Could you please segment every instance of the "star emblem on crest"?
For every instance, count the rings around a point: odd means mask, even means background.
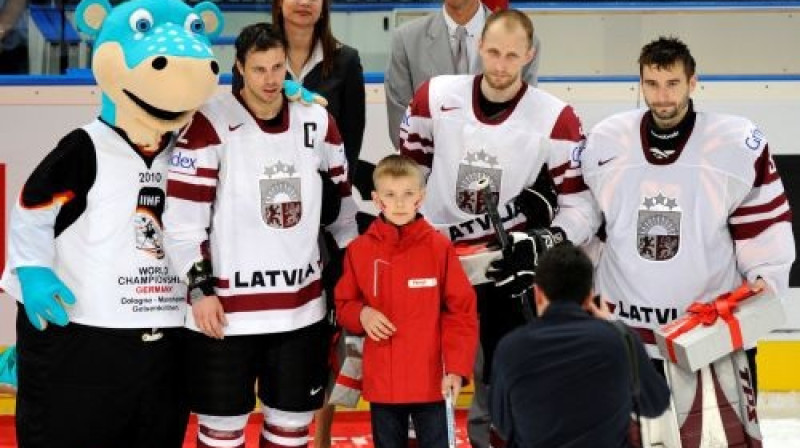
[[[492,167],[497,166],[498,162],[497,157],[489,153],[485,149],[481,149],[477,152],[468,152],[464,160],[471,165],[478,164],[483,164]]]
[[[274,177],[291,177],[297,172],[295,166],[289,163],[285,163],[280,161],[272,165],[266,166],[263,174],[271,178]]]
[[[643,208],[647,210],[657,209],[671,211],[679,208],[676,199],[663,195],[663,193],[659,192],[658,195],[651,197],[645,196],[642,203]]]

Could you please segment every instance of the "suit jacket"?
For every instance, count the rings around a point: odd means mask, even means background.
[[[456,74],[452,53],[452,49],[443,10],[438,11],[404,24],[393,32],[390,62],[385,75],[385,88],[390,141],[397,147],[398,143],[399,126],[406,109],[416,90],[422,83],[434,76],[449,74]],[[540,57],[540,41],[534,34],[534,47],[536,51],[533,61],[525,67],[523,79],[527,82],[536,86],[538,68]],[[478,73],[483,69],[477,66],[474,71]],[[491,11],[486,10],[487,17]]]
[[[334,54],[334,61],[333,70],[327,78],[322,77],[322,61],[318,64],[304,77],[303,84],[305,88],[321,95],[328,101],[327,111],[332,115],[336,122],[342,138],[348,162],[350,179],[352,182],[361,149],[365,126],[365,90],[362,66],[358,51],[348,45],[341,45]],[[287,73],[287,79],[291,79],[291,75]]]

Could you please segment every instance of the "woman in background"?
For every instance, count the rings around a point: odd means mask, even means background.
[[[288,44],[287,51],[288,79],[298,82],[305,88],[324,97],[328,101],[327,109],[337,123],[343,142],[349,167],[350,180],[352,184],[359,159],[365,126],[365,92],[362,66],[357,50],[338,41],[333,35],[331,28],[330,0],[272,0],[272,24],[282,29]],[[334,409],[332,405],[326,405],[315,414],[314,448],[329,448],[331,444],[331,431]],[[329,269],[327,265],[323,277],[329,305],[333,303],[331,295],[341,268]],[[325,260],[330,267],[337,266],[341,254],[331,254]],[[339,338],[343,345],[344,337]],[[323,254],[330,251],[323,249]]]

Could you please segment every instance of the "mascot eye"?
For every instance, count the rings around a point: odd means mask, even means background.
[[[142,33],[150,30],[153,26],[153,18],[149,11],[142,9],[138,9],[132,13],[129,19],[129,23],[133,31]]]
[[[198,15],[193,13],[187,16],[184,26],[186,30],[195,33],[203,33],[205,29],[205,25]]]

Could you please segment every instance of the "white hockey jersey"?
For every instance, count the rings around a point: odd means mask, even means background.
[[[165,224],[167,253],[175,269],[185,277],[192,264],[204,258],[211,260],[216,281],[216,292],[225,310],[228,323],[225,335],[276,333],[293,330],[320,321],[326,312],[320,278],[321,270],[318,240],[322,202],[322,182],[318,171],[327,171],[338,188],[343,200],[338,218],[327,228],[342,248],[357,235],[355,220],[356,205],[350,194],[345,153],[334,121],[322,106],[306,106],[284,99],[280,125],[272,125],[253,116],[236,95],[225,93],[212,100],[197,113],[187,130],[180,136],[170,166]],[[187,327],[197,330],[192,315],[188,313]]]
[[[14,269],[24,266],[50,266],[76,297],[76,304],[67,309],[71,322],[103,328],[137,328],[176,327],[184,324],[186,290],[180,276],[170,270],[164,251],[162,237],[162,213],[164,208],[167,171],[172,144],[165,142],[164,149],[154,157],[139,155],[126,139],[105,123],[97,120],[65,136],[27,180],[19,200],[12,211],[8,262],[1,286],[22,303],[19,281]]]
[[[790,209],[764,135],[748,120],[732,116],[698,112],[693,130],[674,163],[663,163],[648,150],[643,123],[644,111],[638,110],[612,116],[599,124],[591,131],[581,158],[582,174],[606,221],[607,241],[599,262],[596,287],[613,306],[615,314],[633,327],[649,330],[656,328],[683,314],[690,303],[697,300],[708,301],[739,286],[744,279],[752,281],[761,276],[779,296],[787,290],[790,266],[795,258]],[[574,226],[562,224],[571,239],[575,238]],[[652,343],[649,331],[640,331],[646,342]],[[555,224],[566,221],[564,217],[556,216]],[[657,352],[652,345],[647,347],[653,356]],[[598,225],[601,216],[598,212],[595,216]]]
[[[418,89],[408,109],[400,130],[401,152],[420,163],[428,176],[426,198],[420,211],[438,230],[454,241],[474,241],[489,239],[494,233],[483,202],[477,193],[476,184],[481,178],[488,177],[505,229],[524,227],[525,219],[512,202],[523,188],[534,183],[543,166],[547,166],[559,194],[559,205],[565,214],[578,212],[570,206],[575,197],[588,194],[576,170],[572,169],[569,161],[580,152],[583,142],[581,125],[572,108],[558,98],[524,83],[510,108],[497,117],[485,117],[479,106],[481,75],[446,75],[432,78]]]

